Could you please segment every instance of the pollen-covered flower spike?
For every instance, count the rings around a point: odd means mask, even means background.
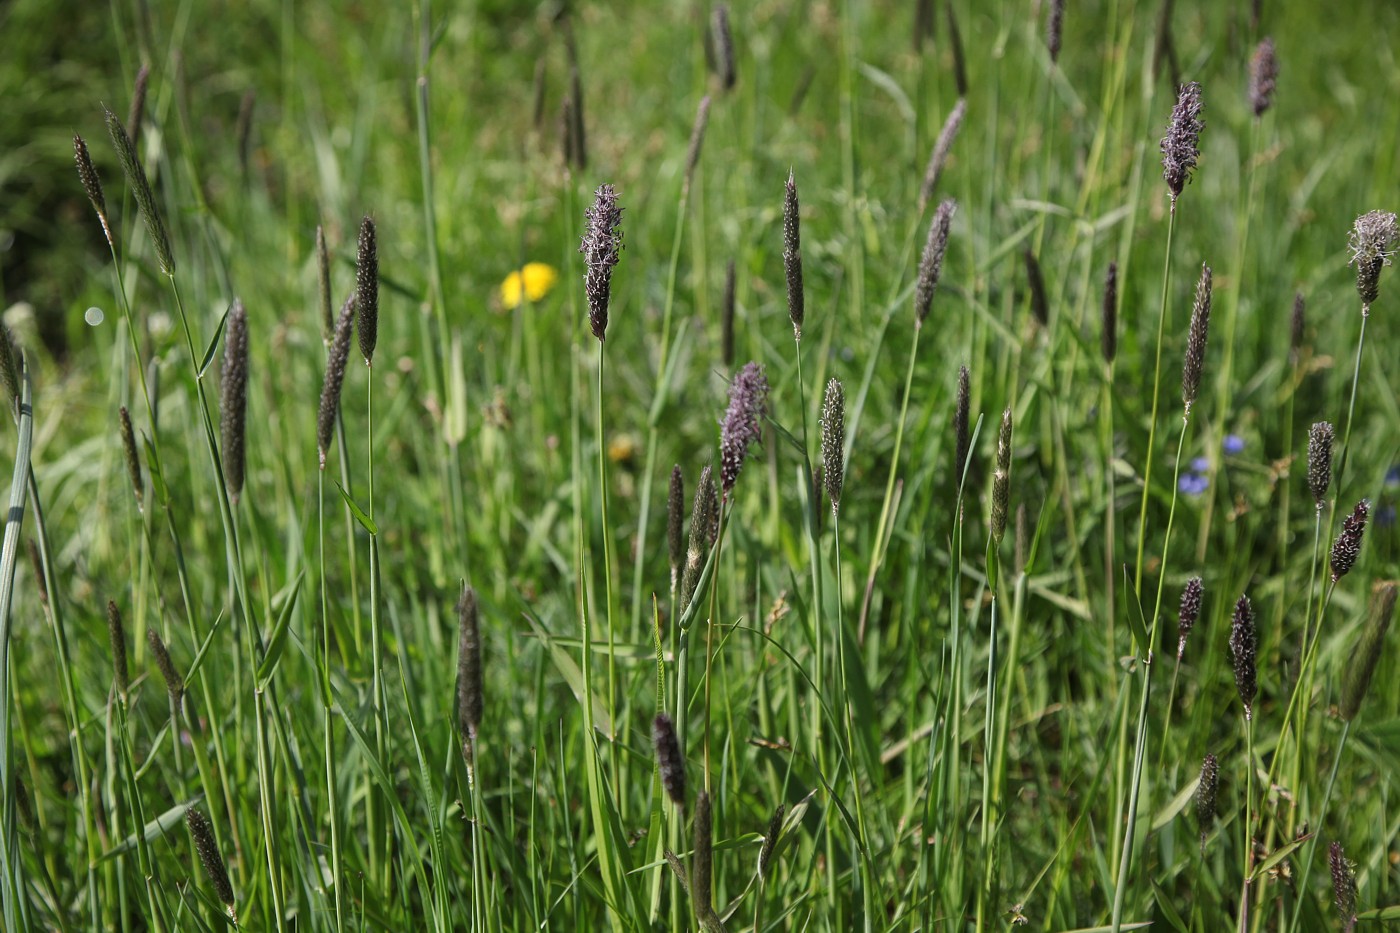
[[[1171,195],[1173,208],[1198,160],[1199,154],[1199,135],[1204,126],[1201,115],[1203,109],[1200,83],[1190,82],[1180,87],[1167,132],[1160,144],[1164,174]]]
[[[761,423],[767,412],[768,382],[763,369],[757,362],[750,362],[741,368],[730,383],[728,408],[721,424],[720,459],[721,486],[726,498],[733,489],[750,447],[761,435]]]
[[[595,191],[595,203],[586,212],[587,227],[579,250],[585,257],[585,292],[589,306],[589,320],[592,333],[600,342],[604,341],[608,320],[612,271],[619,261],[623,235],[620,225],[623,208],[619,205],[615,188],[610,184],[603,184]]]
[[[1203,582],[1200,577],[1192,577],[1187,583],[1181,595],[1178,628],[1179,639],[1177,660],[1182,661],[1189,632],[1198,620],[1202,606]]]
[[[1257,692],[1257,635],[1253,610],[1248,597],[1243,595],[1236,602],[1229,639],[1232,664],[1237,689],[1243,704],[1247,721],[1252,718],[1252,705]]]
[[[1376,210],[1357,216],[1348,244],[1352,254],[1349,264],[1356,265],[1357,289],[1363,303],[1363,315],[1369,314],[1369,306],[1378,298],[1378,288],[1381,271],[1384,266],[1391,264],[1391,258],[1400,247],[1400,224],[1395,213]]]
[[[1358,502],[1349,516],[1344,520],[1342,529],[1335,540],[1331,553],[1331,579],[1334,584],[1350,571],[1358,558],[1369,512],[1369,500],[1363,499]]]

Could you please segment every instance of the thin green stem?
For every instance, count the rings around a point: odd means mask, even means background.
[[[1160,389],[1162,346],[1168,310],[1169,287],[1172,262],[1172,245],[1176,220],[1176,203],[1174,198],[1169,219],[1167,242],[1164,261],[1158,329],[1156,343],[1152,401],[1147,449],[1144,456],[1143,489],[1141,500],[1134,580],[1136,589],[1141,592],[1144,565],[1143,560],[1147,527],[1146,516],[1151,487],[1151,479]]]

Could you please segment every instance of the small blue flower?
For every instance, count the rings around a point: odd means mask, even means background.
[[[1240,454],[1245,448],[1245,440],[1238,435],[1232,433],[1225,436],[1222,447],[1225,453],[1229,455]]]
[[[1191,462],[1191,466],[1192,470],[1198,473],[1206,473],[1209,469],[1209,460],[1204,457],[1196,457]]]
[[[1400,487],[1400,463],[1390,468],[1385,477],[1385,484],[1387,488],[1391,488]]]
[[[1194,473],[1186,473],[1180,477],[1178,485],[1180,491],[1188,495],[1197,496],[1205,492],[1209,485],[1209,479],[1205,476]]]

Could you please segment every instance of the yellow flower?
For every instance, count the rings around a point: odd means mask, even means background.
[[[545,263],[533,262],[525,265],[521,270],[511,272],[500,285],[500,300],[504,309],[511,310],[517,309],[525,298],[534,303],[539,301],[551,291],[558,279],[558,274],[555,269]]]

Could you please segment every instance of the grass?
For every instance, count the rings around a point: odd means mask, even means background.
[[[1176,9],[1170,24],[1175,63],[1205,98],[1201,161],[1173,216],[1157,150],[1177,93],[1154,67],[1161,4],[1123,0],[1069,6],[1057,65],[1027,4],[943,2],[933,40],[910,47],[915,4],[732,4],[736,84],[729,90],[706,67],[707,7],[581,4],[566,23],[529,5],[238,5],[212,31],[194,4],[120,2],[70,18],[23,1],[0,14],[15,51],[0,68],[9,154],[0,167],[0,305],[25,361],[10,434],[11,509],[0,554],[1,889],[6,929],[852,930],[1341,929],[1325,860],[1335,840],[1355,863],[1361,922],[1400,915],[1394,801],[1400,698],[1393,633],[1355,718],[1336,712],[1374,582],[1400,577],[1400,408],[1394,364],[1400,272],[1385,269],[1365,329],[1345,242],[1357,214],[1395,207],[1400,161],[1400,12],[1384,5],[1353,17],[1303,4]],[[771,384],[761,439],[719,509],[690,602],[677,599],[665,544],[668,477],[679,463],[688,496],[717,451],[730,377],[753,359]],[[378,227],[379,339],[372,369],[353,351],[324,472],[316,443],[326,314],[356,287],[356,230],[367,215]],[[236,296],[247,309],[250,347],[245,486],[225,491],[218,386],[226,313]],[[590,334],[579,243],[594,190],[617,186],[625,246],[613,277],[605,344]],[[123,116],[140,65],[152,74],[138,150],[174,261],[163,265],[105,130],[102,105]],[[482,724],[469,742],[457,724],[457,602],[465,580],[478,594],[484,672]],[[1216,310],[1189,425],[1178,393],[1196,267],[1214,268]],[[790,171],[800,183],[806,319],[794,345],[783,276],[783,194]],[[845,385],[844,482],[838,514],[820,491],[822,389],[834,376]],[[1248,595],[1258,624],[1258,694],[1245,724],[1225,642],[1239,596]],[[967,113],[927,209],[917,203],[930,150],[956,100],[950,12],[967,56]],[[915,278],[934,205],[959,202],[929,318],[915,328]],[[650,738],[658,711],[674,718],[691,791],[684,807],[664,799]],[[1308,426],[1339,426],[1334,481],[1320,511],[1305,486]],[[1256,120],[1246,90],[1248,61],[1265,34],[1275,39],[1281,72],[1274,106]],[[1354,568],[1333,584],[1325,561],[1342,519],[1364,497],[1372,515]],[[1006,542],[989,545],[999,412],[1013,419]],[[71,134],[84,135],[106,192],[111,249],[72,169]],[[973,443],[965,475],[955,475],[953,411],[959,364],[969,367]],[[513,269],[549,263],[559,278],[510,309],[496,291]],[[1101,290],[1109,261],[1118,264],[1118,357],[1101,357]],[[1220,759],[1218,818],[1201,827],[1191,804],[1205,754]],[[1178,667],[1174,606],[1198,574],[1205,603]],[[581,94],[585,151],[564,164],[558,124],[565,95]],[[234,902],[211,880],[186,824],[206,817]],[[730,260],[737,272],[733,365],[721,360],[721,297]],[[115,689],[106,602],[124,621],[131,685]],[[1023,260],[1032,249],[1044,276],[1047,318],[1034,318]],[[186,690],[168,695],[146,634],[163,639]],[[700,159],[687,178],[688,139],[703,97],[711,99]],[[1308,300],[1303,346],[1290,357],[1288,316],[1297,291]],[[133,425],[143,489],[134,495],[118,413]],[[708,791],[711,838],[696,849],[696,794]],[[317,228],[329,251],[329,295],[321,296]],[[245,100],[254,100],[244,165],[239,130]]]

